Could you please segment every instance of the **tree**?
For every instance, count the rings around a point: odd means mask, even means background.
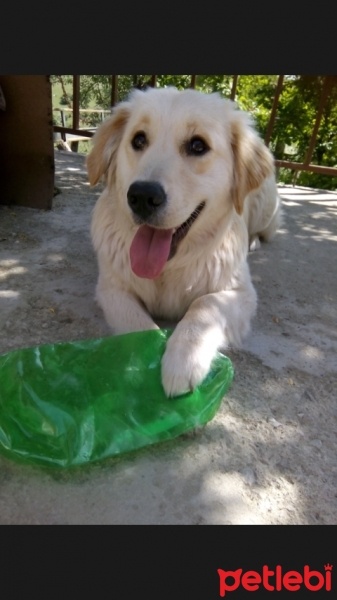
[[[276,159],[302,162],[306,155],[314,126],[325,76],[285,75],[270,143],[270,147]],[[238,79],[235,100],[239,108],[251,113],[261,137],[265,137],[270,117],[278,75],[240,75]],[[337,167],[337,77],[332,77],[330,93],[325,107],[311,163]],[[80,108],[97,108],[109,110],[111,106],[111,76],[103,75],[82,75],[80,79]],[[233,75],[208,74],[196,76],[195,85],[197,89],[206,93],[219,92],[223,97],[230,98],[233,81]],[[337,189],[337,178],[308,172],[300,172],[296,173],[296,184],[327,189]],[[150,84],[152,75],[118,75],[118,101],[125,99],[133,87],[143,88]],[[52,75],[51,79],[53,87],[58,86],[61,90],[60,104],[72,106],[72,75]],[[157,75],[157,87],[174,86],[181,90],[191,86],[191,75]],[[81,113],[81,126],[96,126],[99,120],[96,113]],[[291,184],[294,180],[294,170],[282,168],[278,171],[279,181]]]

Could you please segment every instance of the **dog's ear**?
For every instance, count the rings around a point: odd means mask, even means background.
[[[273,156],[255,130],[249,115],[236,109],[234,119],[231,126],[231,140],[233,156],[233,180],[232,193],[234,206],[238,214],[242,214],[244,204],[244,200],[248,193],[258,188],[266,177],[274,172],[274,163]]]
[[[124,102],[114,108],[112,116],[107,118],[98,128],[92,139],[93,147],[86,159],[86,164],[90,185],[94,186],[107,171],[110,165],[114,165],[118,148],[123,132],[124,127],[129,117],[130,112],[130,108],[127,102]]]

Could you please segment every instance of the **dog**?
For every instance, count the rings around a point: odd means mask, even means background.
[[[247,259],[249,250],[258,246],[259,238],[271,239],[279,227],[281,209],[275,181],[273,156],[257,133],[250,115],[216,93],[207,94],[191,89],[184,90],[168,87],[132,91],[128,98],[114,107],[111,115],[96,129],[86,163],[90,186],[103,182],[103,190],[93,209],[91,228],[92,244],[97,256],[99,274],[95,295],[108,324],[116,334],[141,330],[158,329],[160,320],[168,320],[175,324],[161,361],[161,378],[166,397],[173,397],[191,391],[203,381],[218,350],[240,347],[250,328],[257,306],[257,294],[252,283]]]

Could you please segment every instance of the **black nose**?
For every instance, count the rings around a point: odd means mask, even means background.
[[[163,188],[159,183],[150,181],[135,181],[129,188],[127,195],[129,206],[135,214],[145,220],[147,219],[155,212],[166,203],[166,194]]]

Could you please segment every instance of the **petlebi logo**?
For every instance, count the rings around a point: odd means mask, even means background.
[[[219,576],[219,596],[223,597],[242,588],[248,591],[256,591],[262,588],[268,591],[280,591],[285,590],[295,592],[301,589],[305,588],[310,591],[314,592],[322,590],[330,592],[332,588],[332,573],[333,565],[328,563],[324,565],[324,570],[320,571],[311,569],[309,565],[305,565],[301,571],[293,570],[284,571],[281,565],[277,565],[272,569],[267,565],[263,566],[261,572],[250,570],[245,571],[241,568],[234,570],[224,570],[219,568],[217,571]]]

